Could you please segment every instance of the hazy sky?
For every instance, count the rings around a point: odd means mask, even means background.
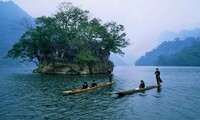
[[[128,62],[134,62],[135,60],[146,52],[151,50],[157,46],[159,42],[158,41],[159,34],[163,31],[171,31],[178,32],[184,29],[191,30],[200,27],[200,13],[199,15],[200,7],[200,0],[11,0],[18,5],[33,17],[38,17],[44,15],[50,15],[56,11],[58,4],[64,1],[71,2],[76,6],[81,6],[79,7],[85,10],[89,10],[92,15],[99,18],[103,20],[103,22],[115,21],[119,23],[124,25],[126,30],[125,30],[132,45],[124,50],[126,54],[123,58]]]

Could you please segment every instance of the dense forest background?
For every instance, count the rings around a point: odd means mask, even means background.
[[[199,66],[200,64],[200,60],[199,62],[200,56],[200,38],[198,37],[188,37],[184,39],[176,38],[172,41],[167,41],[163,42],[156,48],[151,51],[146,53],[146,54],[136,61],[135,65],[140,66]],[[197,28],[195,32],[198,32],[199,28],[198,30]]]

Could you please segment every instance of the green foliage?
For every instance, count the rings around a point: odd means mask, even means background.
[[[105,33],[105,37],[103,38],[102,43],[104,45],[105,49],[107,49],[112,52],[115,53],[122,55],[124,54],[121,49],[122,48],[124,48],[129,45],[129,44],[128,40],[125,39],[126,35],[123,31],[124,31],[124,27],[123,25],[119,25],[115,22],[111,22],[107,23],[103,26],[106,28],[107,32]]]
[[[98,61],[98,58],[93,55],[92,54],[90,51],[85,51],[87,52],[81,51],[76,55],[75,60],[78,62],[93,62]]]
[[[159,56],[159,57],[157,61],[156,60],[156,64],[160,65],[177,66],[200,66],[200,42],[194,42],[192,46],[188,47],[186,47],[183,49],[178,53],[168,56],[163,56],[165,55]]]
[[[43,16],[36,19],[35,24],[36,22],[36,27],[32,29],[29,29],[13,47],[8,53],[7,57],[11,57],[13,58],[17,57],[21,57],[23,61],[32,61],[33,59],[37,59],[39,63],[50,62],[54,62],[58,59],[66,62],[71,60],[79,62],[91,62],[108,59],[110,52],[120,54],[124,54],[121,49],[126,47],[129,43],[124,32],[123,33],[124,29],[123,25],[118,25],[117,23],[113,22],[102,24],[100,19],[94,18],[91,19],[88,11],[83,10],[78,7],[76,7],[69,3],[65,2],[59,5],[59,10],[54,16],[48,17]]]

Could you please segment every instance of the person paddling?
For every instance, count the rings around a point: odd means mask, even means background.
[[[160,84],[162,81],[160,77],[160,72],[158,68],[156,68],[155,75],[156,75],[157,85],[161,85]]]
[[[87,89],[88,87],[88,86],[87,82],[84,82],[83,85],[82,89]]]
[[[112,82],[112,77],[113,75],[110,69],[108,69],[108,72],[109,82]]]
[[[97,85],[97,84],[94,79],[93,82],[91,86],[92,87],[96,87]]]
[[[139,89],[144,88],[145,88],[145,84],[143,80],[141,80],[141,82],[139,86]]]

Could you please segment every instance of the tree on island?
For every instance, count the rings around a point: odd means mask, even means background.
[[[120,25],[115,22],[110,22],[102,24],[101,20],[96,18],[91,18],[88,11],[80,9],[79,7],[74,6],[70,3],[65,2],[60,4],[59,8],[57,13],[49,17],[44,16],[36,18],[35,22],[36,26],[30,29],[24,33],[18,42],[14,44],[12,49],[8,51],[7,57],[16,58],[21,56],[21,63],[26,61],[35,63],[38,67],[34,72],[46,73],[69,74],[76,74],[99,73],[105,73],[108,68],[113,68],[113,63],[109,60],[109,56],[111,52],[122,55],[124,54],[121,49],[129,45],[129,41],[126,39],[126,35],[124,32],[124,26]]]

